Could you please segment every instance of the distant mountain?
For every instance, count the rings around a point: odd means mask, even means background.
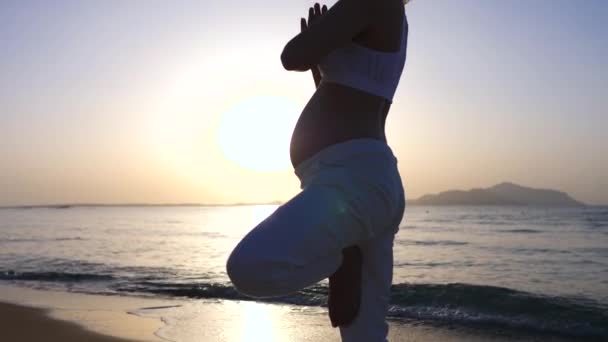
[[[416,200],[409,201],[409,204],[420,205],[511,205],[534,206],[584,206],[585,204],[574,199],[566,193],[554,190],[536,189],[526,187],[511,183],[505,182],[486,189],[472,189],[468,191],[454,190],[433,194],[426,195]]]

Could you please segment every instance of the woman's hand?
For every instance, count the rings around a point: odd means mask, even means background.
[[[315,3],[314,7],[310,7],[309,11],[308,22],[305,18],[301,18],[301,32],[305,31],[311,26],[315,24],[328,10],[326,4],[321,7],[319,3]],[[316,88],[318,87],[321,81],[321,75],[318,66],[315,66],[311,68]]]
[[[314,25],[328,10],[328,9],[326,5],[321,6],[319,3],[315,3],[315,5],[314,6],[309,8],[308,22],[303,18],[302,17],[303,26],[303,30],[307,29],[309,27]]]

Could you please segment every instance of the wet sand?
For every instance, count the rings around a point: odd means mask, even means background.
[[[2,325],[0,340],[26,342],[33,341],[62,342],[79,341],[102,342],[158,342],[164,339],[182,342],[205,341],[231,342],[264,341],[286,342],[313,341],[340,342],[338,330],[331,328],[325,313],[319,308],[296,308],[250,302],[159,299],[90,295],[51,291],[46,291],[0,286],[0,321]],[[405,342],[424,341],[476,342],[487,341],[565,341],[564,339],[507,331],[482,330],[455,326],[435,326],[414,323],[390,322],[389,341],[401,341]]]

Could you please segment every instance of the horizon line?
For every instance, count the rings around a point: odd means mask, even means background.
[[[0,205],[0,210],[5,209],[65,209],[81,207],[164,207],[224,207],[243,206],[266,205],[280,205],[287,202],[282,201],[273,201],[269,202],[256,202],[218,203],[75,203],[53,204],[18,205],[8,205],[4,206]],[[471,206],[469,205],[421,204],[417,204],[415,200],[411,200],[409,205],[414,206]],[[584,203],[584,207],[608,207],[608,204],[594,204]],[[495,206],[497,205],[488,204],[488,206]],[[472,205],[475,206],[485,206],[483,205]]]
[[[130,203],[74,203],[34,204],[12,205],[0,205],[0,209],[29,209],[42,208],[65,209],[73,207],[208,207],[231,206],[262,205],[273,205],[282,204],[285,202],[279,201],[272,201],[270,202],[255,202],[217,203],[187,203],[189,202],[181,203],[136,203],[138,202]]]

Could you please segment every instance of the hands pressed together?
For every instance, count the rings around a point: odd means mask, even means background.
[[[308,19],[304,18],[301,18],[301,32],[305,31],[310,27],[314,25],[323,15],[325,15],[328,10],[326,5],[321,6],[319,3],[315,3],[315,5],[309,8]],[[316,88],[318,87],[321,81],[321,75],[318,66],[315,66],[311,68]]]

